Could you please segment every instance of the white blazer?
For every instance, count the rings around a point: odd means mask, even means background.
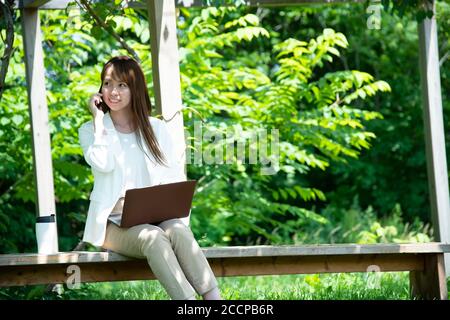
[[[93,120],[84,123],[78,130],[80,144],[86,161],[91,167],[94,178],[94,186],[90,196],[90,203],[84,232],[83,241],[88,242],[96,246],[102,246],[104,242],[108,217],[120,196],[123,183],[123,160],[119,156],[122,150],[119,138],[109,113],[106,113],[103,118],[104,131],[99,127],[95,134]],[[145,154],[144,156],[152,187],[154,185],[183,181],[187,180],[184,173],[184,163],[177,158],[174,152],[172,138],[163,121],[156,118],[150,117],[150,122],[156,138],[165,157],[168,167],[156,163],[143,138],[141,135],[141,145],[152,160],[151,162]],[[185,224],[189,225],[189,216],[182,219]]]

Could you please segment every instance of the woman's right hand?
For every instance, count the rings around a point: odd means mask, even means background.
[[[104,113],[100,108],[100,104],[102,101],[102,94],[100,93],[96,93],[92,95],[89,102],[89,107],[90,111],[94,117],[95,118],[99,115],[103,116],[104,114]]]

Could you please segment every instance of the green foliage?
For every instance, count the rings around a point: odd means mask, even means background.
[[[315,36],[317,31],[325,26],[347,35],[348,47],[335,58],[335,63],[325,65],[322,73],[333,73],[340,70],[359,70],[370,74],[389,83],[392,92],[387,95],[378,95],[364,101],[364,110],[382,113],[383,119],[366,122],[366,130],[374,133],[377,139],[373,140],[370,152],[362,152],[358,159],[350,158],[346,163],[336,162],[332,164],[328,172],[311,171],[306,181],[326,193],[328,203],[333,203],[336,207],[347,208],[351,206],[353,195],[358,194],[362,207],[372,206],[380,217],[388,215],[398,203],[402,206],[405,220],[411,223],[417,217],[426,222],[430,222],[430,213],[426,165],[423,113],[420,84],[417,22],[407,13],[401,18],[381,11],[381,29],[367,29],[367,6],[363,4],[348,4],[336,6],[323,6],[304,8],[299,7],[260,9],[260,16],[264,16],[263,27],[280,38],[290,37],[301,39]],[[445,127],[448,127],[449,94],[450,80],[450,70],[447,66],[450,57],[449,26],[450,8],[447,2],[437,0],[437,9],[438,31],[441,62],[441,77]],[[270,50],[271,45],[266,44],[261,50]],[[316,203],[318,209],[327,206]],[[356,100],[355,105],[359,107],[360,103]],[[243,13],[254,12],[249,9]]]
[[[381,215],[370,206],[365,209],[361,208],[358,197],[354,196],[352,207],[346,208],[340,208],[331,204],[319,212],[320,214],[330,222],[326,224],[321,224],[311,221],[306,222],[294,239],[297,244],[308,243],[314,244],[339,243],[358,243],[363,244],[386,243],[420,243],[433,241],[433,231],[429,224],[421,221],[417,217],[412,223],[404,221],[403,214],[401,207],[398,203],[389,214],[382,218],[377,218]]]
[[[314,274],[306,275],[260,276],[218,278],[219,288],[224,299],[229,300],[392,300],[409,300],[409,277],[407,272],[390,272],[385,273]],[[35,286],[8,288],[0,288],[0,299],[61,300],[167,300],[168,298],[161,285],[156,281],[131,281],[127,282],[95,283],[82,284],[80,289],[66,289],[59,293],[55,292],[42,294],[46,286]]]
[[[430,6],[433,2],[433,0],[381,0],[385,10],[394,14],[397,14],[402,17],[406,14],[414,14],[416,18],[419,22],[428,17],[433,17],[433,12]],[[371,1],[367,1],[368,3]]]
[[[366,0],[366,6],[376,3],[381,3],[386,11],[390,12],[392,14],[402,16],[406,14],[414,14],[417,20],[420,21],[427,17],[431,17],[433,14],[432,9],[431,11],[430,6],[434,0]],[[203,0],[202,2],[204,6],[211,6],[218,7],[226,5],[233,5],[238,7],[246,4],[246,0]]]
[[[279,129],[280,148],[279,167],[277,174],[265,176],[260,174],[261,166],[237,162],[229,166],[226,157],[220,159],[223,164],[197,166],[191,164],[190,171],[192,177],[201,179],[193,210],[193,230],[207,230],[202,244],[227,243],[238,243],[259,242],[281,242],[293,235],[303,222],[312,219],[325,224],[325,220],[312,211],[302,208],[301,203],[312,200],[325,200],[324,192],[304,184],[302,177],[312,169],[326,170],[331,161],[346,161],[347,157],[357,158],[361,150],[370,147],[370,140],[376,136],[365,130],[364,122],[382,117],[379,113],[353,107],[354,100],[363,100],[379,91],[390,91],[389,85],[382,81],[376,81],[368,74],[354,70],[328,73],[318,79],[313,77],[324,64],[333,62],[333,56],[340,56],[339,48],[345,48],[348,44],[344,35],[327,28],[321,35],[306,42],[290,38],[279,42],[273,47],[273,57],[247,49],[251,41],[261,41],[270,34],[259,26],[257,17],[252,15],[236,16],[237,8],[208,8],[195,15],[190,11],[182,11],[187,21],[179,27],[186,32],[186,38],[181,38],[181,65],[186,127],[193,128],[198,118],[205,120],[202,126],[213,133],[234,132],[232,139],[240,143],[256,132]],[[217,139],[213,140],[203,145],[202,153],[217,146]],[[268,60],[274,65],[270,70],[254,63],[260,61]],[[235,59],[229,60],[233,51]],[[196,135],[191,129],[190,136]]]

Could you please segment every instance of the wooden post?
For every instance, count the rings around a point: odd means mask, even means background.
[[[50,137],[48,125],[48,109],[46,99],[45,74],[39,13],[38,8],[26,8],[21,9],[22,23],[22,31],[25,55],[26,74],[30,117],[32,134],[32,143],[36,192],[36,210],[38,216],[48,216],[52,214],[56,214],[54,191]],[[54,248],[58,248],[57,239],[55,244],[50,245]]]
[[[426,149],[428,178],[432,218],[435,237],[437,242],[450,243],[450,210],[448,181],[443,114],[440,77],[437,26],[435,16],[430,19],[425,19],[419,26],[420,62],[423,107]],[[450,255],[445,253],[446,274],[450,277]],[[435,4],[433,0],[432,8],[435,13]]]
[[[182,105],[178,45],[176,26],[176,13],[175,0],[147,0],[147,6],[149,14],[153,83],[157,113],[161,115],[165,121],[175,143],[174,147],[178,157],[178,161],[185,164],[185,151],[186,147],[185,143],[183,119],[181,110]]]
[[[410,290],[411,298],[416,299],[421,299],[434,300],[432,299],[444,300],[448,300],[448,295],[444,264],[444,254],[426,254],[424,257],[424,271],[410,271]]]

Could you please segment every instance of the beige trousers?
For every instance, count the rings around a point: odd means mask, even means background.
[[[173,219],[162,222],[158,225],[143,224],[128,228],[121,228],[114,223],[108,222],[103,248],[128,256],[139,258],[146,258],[152,271],[172,299],[181,300],[195,296],[195,290],[200,296],[217,287],[218,283],[202,251],[189,228],[180,219]],[[119,212],[123,203],[120,198],[112,212]]]

